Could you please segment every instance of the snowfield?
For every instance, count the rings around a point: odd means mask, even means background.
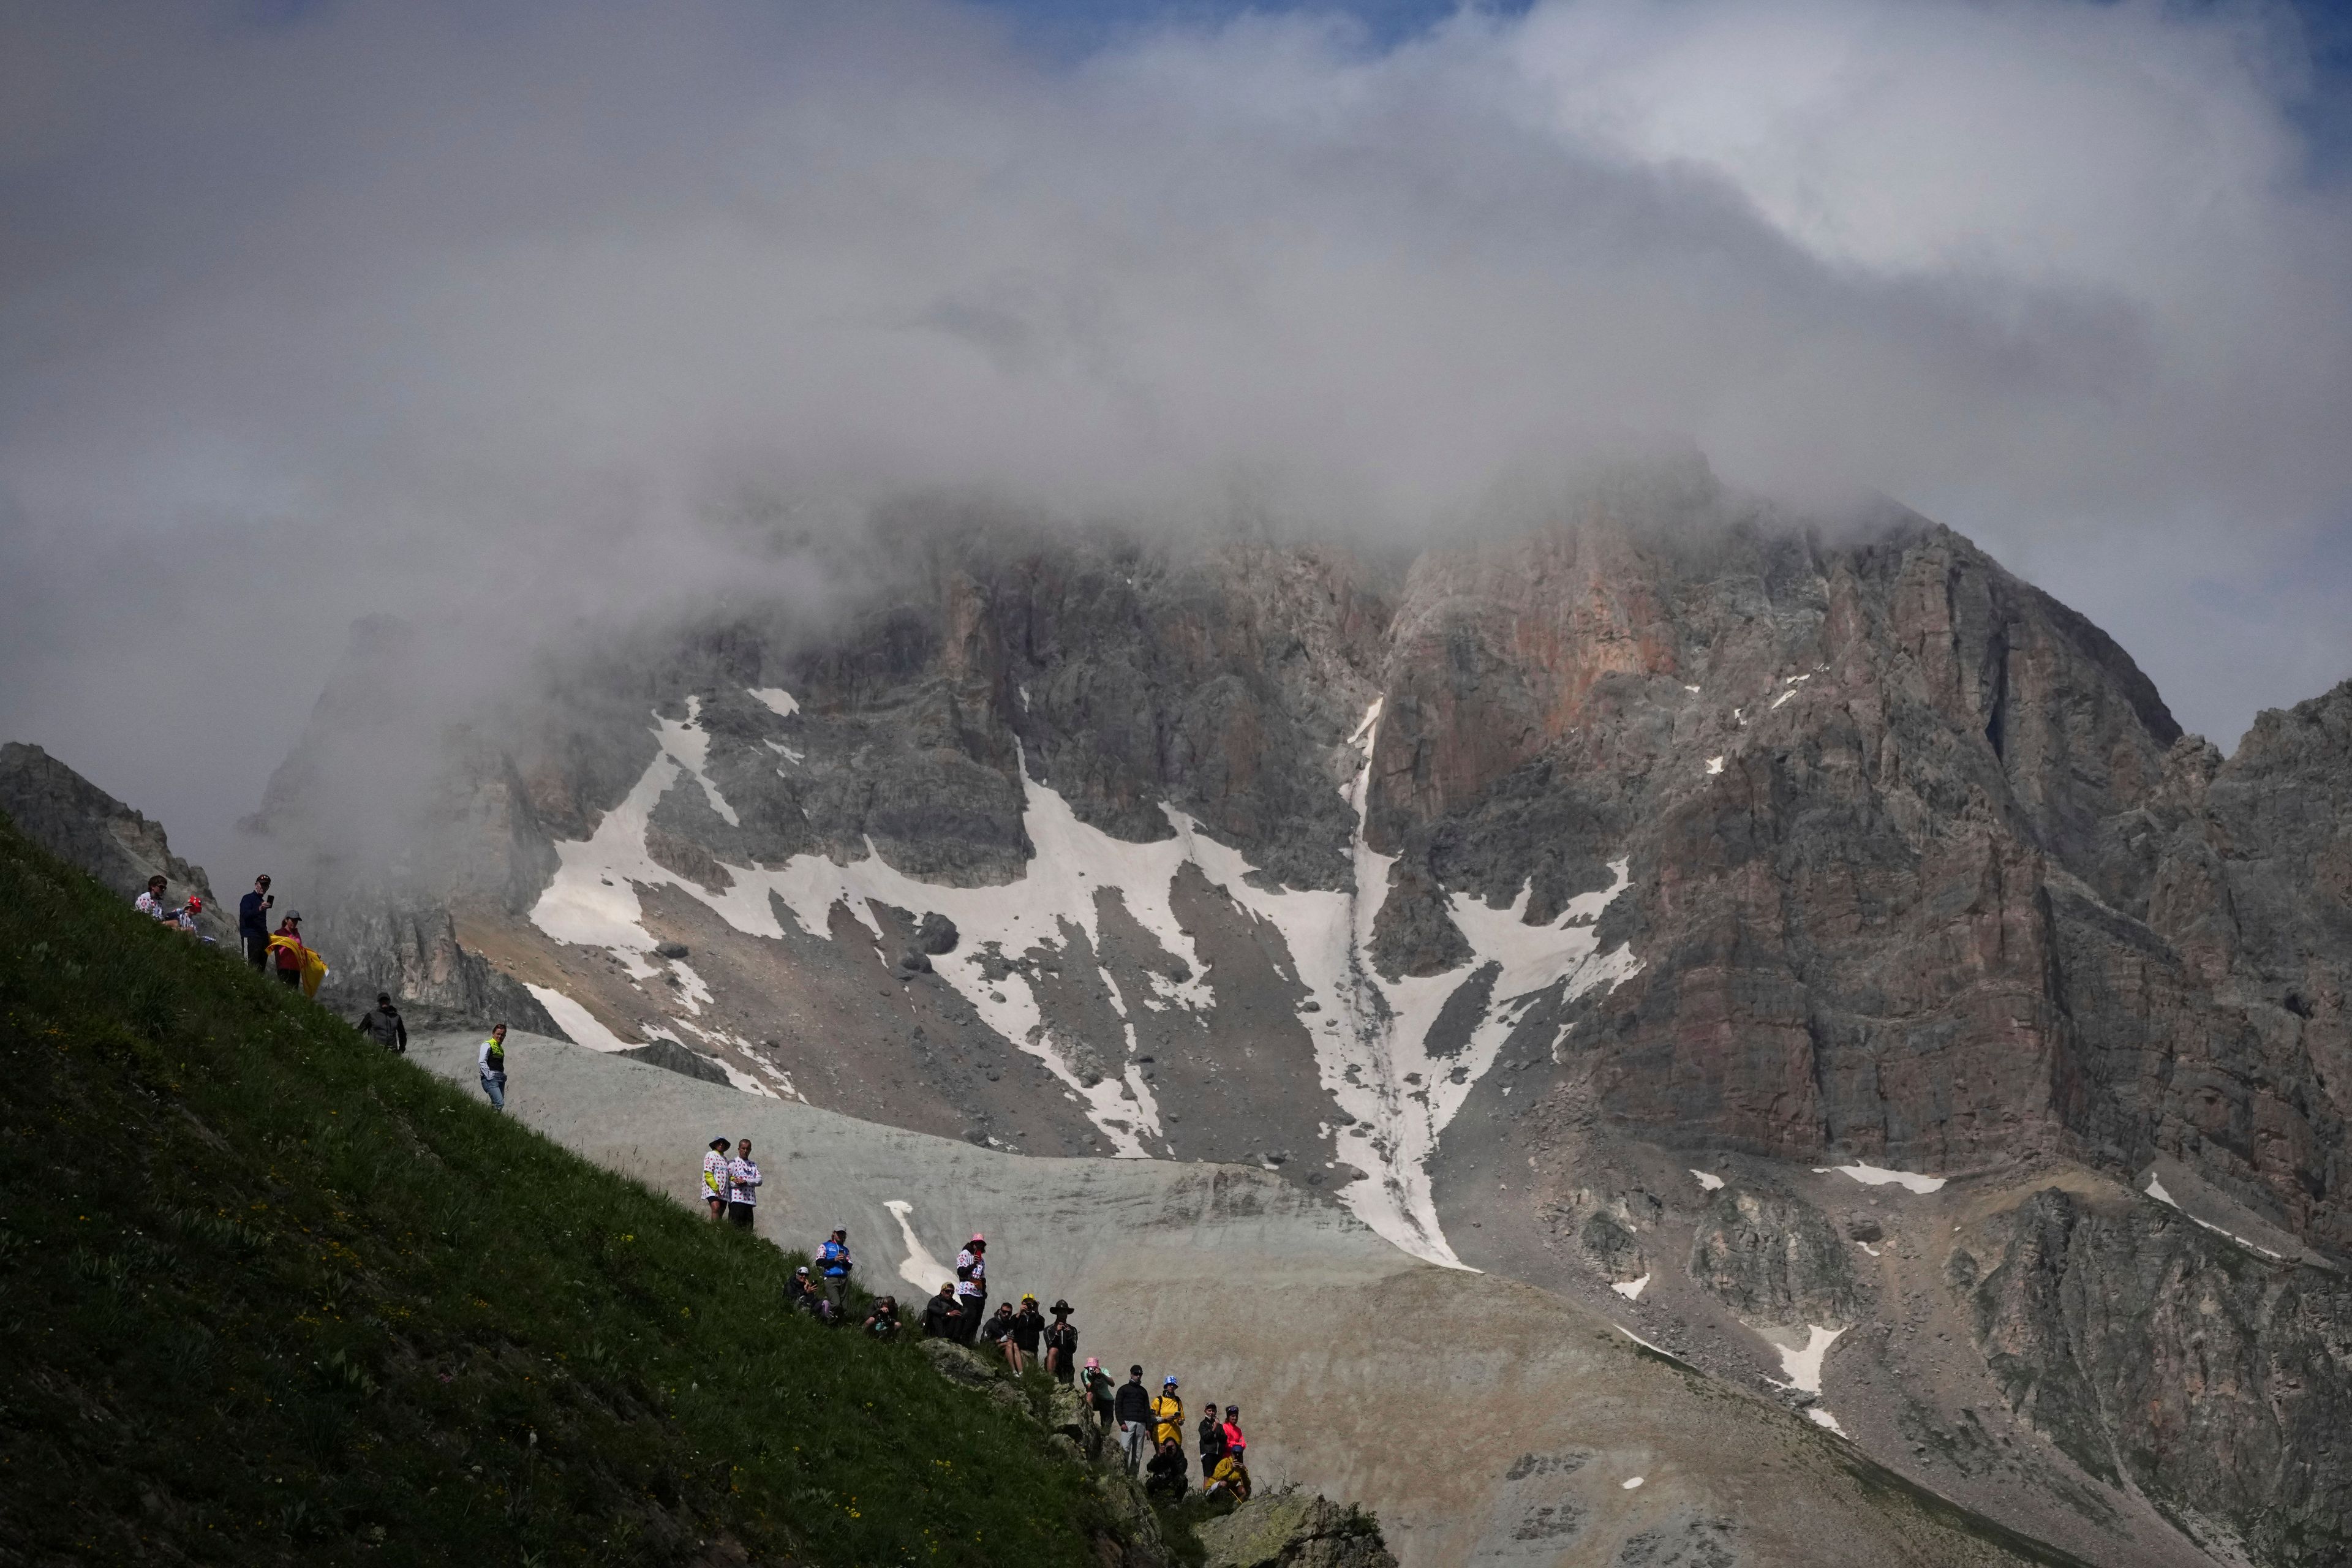
[[[1529,883],[1507,908],[1449,894],[1449,911],[1475,951],[1467,963],[1443,975],[1384,980],[1369,962],[1372,928],[1396,860],[1370,849],[1362,830],[1381,706],[1372,703],[1349,744],[1361,758],[1344,794],[1355,815],[1353,892],[1258,886],[1253,865],[1181,811],[1161,805],[1174,835],[1154,843],[1127,843],[1080,821],[1064,796],[1021,770],[1026,833],[1036,852],[1017,881],[977,889],[929,882],[898,872],[874,849],[845,866],[821,855],[798,855],[779,868],[727,866],[731,885],[716,894],[656,864],[646,847],[647,823],[665,795],[690,780],[730,825],[739,819],[707,772],[709,740],[693,699],[685,721],[653,717],[657,754],[628,794],[583,840],[558,843],[559,869],[530,917],[552,940],[608,950],[641,981],[659,972],[637,889],[660,885],[688,893],[748,936],[782,938],[777,906],[808,936],[829,941],[832,911],[838,905],[884,942],[875,903],[954,921],[960,944],[933,965],[988,1026],[1047,1068],[1122,1158],[1175,1157],[1150,1089],[1137,1066],[1133,1024],[1124,1024],[1124,1071],[1087,1083],[1050,1026],[1028,973],[991,961],[1091,954],[1100,950],[1097,895],[1109,890],[1164,951],[1187,962],[1193,979],[1152,978],[1150,996],[1129,996],[1107,971],[1098,971],[1122,1020],[1137,1006],[1208,1011],[1216,1005],[1203,960],[1171,909],[1174,879],[1190,865],[1256,923],[1281,967],[1317,1005],[1301,1010],[1325,1091],[1354,1121],[1335,1131],[1338,1157],[1370,1173],[1339,1191],[1360,1217],[1404,1251],[1435,1263],[1462,1268],[1437,1220],[1428,1166],[1438,1139],[1538,998],[1605,994],[1641,967],[1627,946],[1599,951],[1598,918],[1630,882],[1626,860],[1612,862],[1612,885],[1575,898],[1555,921],[1528,924]],[[1427,1038],[1444,1005],[1469,975],[1490,963],[1498,967],[1486,1009],[1460,1051],[1438,1058]],[[622,1044],[570,999],[548,991],[541,995],[568,1030],[609,1050]],[[710,998],[699,977],[678,963],[677,1027],[710,1039],[695,1020]],[[772,688],[751,693],[780,715],[798,710],[791,694]],[[730,1067],[740,1088],[772,1092]]]

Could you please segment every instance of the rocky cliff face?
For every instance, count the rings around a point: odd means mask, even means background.
[[[235,942],[235,910],[221,910],[205,872],[172,853],[163,827],[101,791],[37,745],[13,742],[0,744],[0,807],[30,839],[87,873],[127,900],[137,898],[152,874],[167,877],[173,901],[195,893],[205,906],[197,921],[202,933],[221,941]]]
[[[2352,953],[2352,686],[2262,722],[2230,760],[2179,731],[2148,681],[2105,635],[1947,530],[1895,508],[1830,529],[1730,494],[1696,469],[1592,490],[1543,529],[1387,562],[1337,549],[1158,544],[984,522],[888,524],[886,571],[824,624],[770,611],[609,638],[515,700],[439,722],[390,852],[344,856],[335,803],[369,719],[403,701],[397,633],[376,627],[271,789],[265,822],[347,898],[353,971],[462,1009],[538,1005],[575,1040],[677,1051],[749,1089],[1017,1151],[1246,1161],[1327,1190],[1409,1251],[1560,1280],[1583,1268],[1626,1303],[1673,1274],[1735,1322],[1867,1340],[1889,1294],[1850,1266],[1874,1241],[1752,1183],[1677,1209],[1666,1167],[1634,1184],[1605,1163],[1612,1142],[1938,1174],[2084,1167],[2120,1180],[2172,1160],[2319,1258],[2352,1249],[2341,1137],[2352,1059],[2343,1000]],[[2180,1506],[2256,1539],[2284,1483],[2194,1490]],[[2034,1486],[2168,1486],[2163,1468],[2098,1468],[2069,1447]],[[2337,1349],[2306,1359],[2311,1385],[2338,1398],[2352,1374]],[[2340,1502],[2322,1487],[2294,1505],[2315,1533],[2342,1527]],[[2105,1395],[2081,1405],[2112,1450],[2130,1425]],[[2127,1318],[2102,1343],[2156,1351],[2151,1321]],[[2034,1366],[2074,1353],[2038,1329]],[[2270,1441],[2237,1424],[2197,1442]]]
[[[2268,1563],[2321,1565],[2352,1558],[2352,1469],[2346,1465],[2347,1361],[2352,1354],[2352,1289],[2336,1271],[2266,1259],[2160,1205],[2095,1204],[2053,1187],[2015,1210],[2004,1248],[1979,1280],[1972,1254],[1956,1257],[1956,1284],[1968,1291],[1974,1337],[2009,1402],[2091,1474],[2140,1489],[2176,1517],[2190,1535]]]

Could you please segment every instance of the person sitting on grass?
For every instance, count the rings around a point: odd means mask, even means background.
[[[793,1275],[787,1278],[784,1289],[786,1303],[791,1310],[814,1316],[820,1315],[821,1298],[810,1276],[810,1269],[804,1265],[797,1268]]]
[[[1015,1339],[1015,1321],[1013,1303],[1007,1302],[1000,1304],[995,1315],[988,1320],[981,1331],[981,1337],[998,1350],[1017,1376],[1023,1370],[1020,1350]]]
[[[962,1313],[954,1280],[942,1283],[937,1295],[927,1303],[920,1321],[924,1337],[959,1342],[962,1340]]]
[[[886,1341],[896,1340],[901,1329],[895,1297],[886,1295],[877,1300],[861,1327],[870,1338]]]

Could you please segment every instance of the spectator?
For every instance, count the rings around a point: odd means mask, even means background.
[[[1214,1401],[1210,1401],[1197,1427],[1200,1461],[1204,1486],[1212,1477],[1216,1462],[1226,1452],[1223,1427]]]
[[[408,1043],[404,1022],[388,993],[379,992],[375,1005],[358,1021],[358,1031],[395,1054],[404,1054]]]
[[[854,1263],[846,1240],[845,1227],[836,1226],[820,1248],[817,1260],[826,1297],[836,1311],[846,1311],[848,1284]]]
[[[1150,1397],[1142,1382],[1144,1368],[1138,1364],[1131,1366],[1129,1381],[1118,1387],[1113,1403],[1113,1415],[1121,1442],[1127,1471],[1131,1478],[1139,1473],[1149,1442],[1153,1415]]]
[[[280,984],[290,988],[300,988],[312,953],[302,942],[299,930],[302,918],[299,912],[291,912],[282,920],[278,930],[271,937],[268,944],[273,954],[277,976]]]
[[[160,922],[176,923],[179,910],[166,904],[168,879],[161,875],[153,875],[148,879],[145,889],[134,900],[134,908],[141,913]]]
[[[811,1278],[808,1267],[804,1265],[797,1268],[785,1282],[786,1304],[791,1310],[814,1316],[821,1316],[820,1309],[822,1300]]]
[[[703,1185],[711,1221],[718,1222],[724,1218],[727,1211],[729,1140],[723,1136],[712,1139],[703,1161]]]
[[[1187,1468],[1180,1443],[1171,1440],[1160,1442],[1147,1467],[1149,1478],[1144,1484],[1147,1496],[1161,1497],[1171,1502],[1181,1502],[1188,1489]]]
[[[1108,1429],[1113,1421],[1115,1386],[1109,1375],[1101,1369],[1098,1358],[1089,1357],[1086,1363],[1082,1389],[1087,1404],[1101,1426]]]
[[[925,1337],[960,1342],[963,1339],[961,1305],[955,1280],[942,1283],[937,1295],[927,1303],[922,1316],[921,1324]]]
[[[749,1138],[737,1141],[735,1157],[728,1163],[728,1217],[734,1226],[748,1231],[755,1229],[757,1197],[762,1176],[752,1156],[752,1146]]]
[[[1225,1451],[1238,1462],[1245,1465],[1247,1442],[1238,1424],[1238,1406],[1229,1404],[1224,1408],[1224,1419],[1223,1425],[1223,1435]],[[1213,1414],[1215,1407],[1212,1405],[1210,1408]]]
[[[1076,1351],[1077,1347],[1077,1331],[1067,1320],[1072,1310],[1066,1300],[1057,1300],[1051,1309],[1055,1321],[1044,1331],[1043,1340],[1047,1369],[1058,1383],[1066,1386],[1073,1384],[1076,1367]]]
[[[1020,1353],[1013,1338],[1013,1309],[1011,1302],[1001,1304],[995,1316],[988,1320],[981,1331],[982,1338],[997,1350],[1017,1375],[1021,1372]]]
[[[256,879],[253,890],[240,899],[238,920],[240,943],[246,962],[258,973],[266,968],[269,944],[268,912],[274,905],[274,894],[269,893],[270,877],[265,873]]]
[[[1152,1403],[1151,1410],[1155,1424],[1154,1441],[1160,1443],[1174,1442],[1181,1446],[1183,1430],[1184,1407],[1178,1392],[1178,1381],[1172,1373],[1164,1378],[1160,1394]]]
[[[956,1286],[966,1343],[971,1343],[984,1320],[988,1298],[984,1236],[975,1232],[967,1247],[960,1252],[956,1265]]]
[[[895,1340],[899,1335],[900,1326],[895,1297],[886,1295],[877,1300],[861,1327],[870,1338],[886,1341]]]
[[[1018,1373],[1037,1363],[1041,1339],[1045,1328],[1044,1318],[1038,1310],[1037,1299],[1032,1294],[1024,1294],[1021,1299],[1019,1310],[1013,1317],[1012,1338],[1014,1352],[1013,1358],[1014,1371]]]

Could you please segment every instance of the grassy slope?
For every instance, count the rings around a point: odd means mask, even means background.
[[[1049,1458],[1034,1428],[935,1377],[912,1348],[872,1346],[779,1311],[786,1258],[573,1156],[420,1070],[359,1042],[349,1026],[229,961],[152,926],[25,841],[0,816],[0,1561],[629,1563],[735,1560],[733,1542],[760,1558],[828,1563],[1087,1563],[1101,1512],[1082,1472]]]

